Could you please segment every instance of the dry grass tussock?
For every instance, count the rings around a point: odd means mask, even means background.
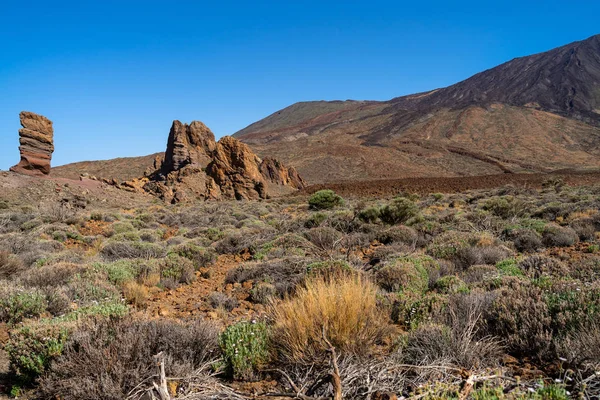
[[[334,277],[316,276],[308,280],[302,287],[298,288],[295,295],[271,305],[271,315],[273,322],[275,344],[280,355],[284,360],[302,363],[311,362],[322,359],[327,347],[322,341],[322,333],[324,329],[330,341],[340,352],[357,355],[366,355],[373,352],[375,346],[385,343],[393,331],[386,316],[377,306],[376,296],[377,290],[374,284],[360,275],[340,274]]]

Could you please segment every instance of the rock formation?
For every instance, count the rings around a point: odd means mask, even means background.
[[[51,165],[51,157],[54,150],[53,137],[53,129],[52,122],[45,117],[31,112],[24,111],[20,113],[20,122],[23,127],[19,130],[20,142],[19,148],[21,160],[18,164],[10,168],[11,171],[31,175],[46,175],[50,173]]]
[[[189,125],[176,120],[173,122],[168,139],[167,148],[161,171],[165,175],[171,172],[179,170],[188,165],[201,168],[205,168],[210,163],[212,154],[215,150],[216,146],[214,134],[202,122],[194,121]]]
[[[166,152],[162,164],[158,166],[158,158],[155,163],[156,170],[145,178],[120,184],[129,188],[143,187],[144,190],[172,203],[196,199],[254,199],[267,198],[271,196],[285,194],[304,187],[304,182],[294,168],[289,168],[270,158],[262,160],[245,144],[232,137],[226,136],[216,142],[213,133],[201,122],[195,121],[188,125],[175,120],[170,131]]]

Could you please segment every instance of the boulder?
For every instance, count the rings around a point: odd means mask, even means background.
[[[20,122],[22,127],[19,131],[20,140],[20,162],[16,165],[10,168],[11,171],[29,175],[46,175],[50,173],[51,165],[51,157],[54,150],[52,121],[43,116],[30,112],[24,111],[20,113]]]

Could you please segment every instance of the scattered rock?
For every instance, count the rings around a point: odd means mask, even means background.
[[[54,150],[53,137],[53,128],[52,121],[43,116],[30,112],[24,111],[20,113],[20,122],[23,127],[19,130],[20,142],[19,148],[21,160],[18,164],[10,168],[11,171],[29,175],[46,175],[50,173],[51,165],[51,157]]]

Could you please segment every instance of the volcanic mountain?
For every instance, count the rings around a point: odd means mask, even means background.
[[[269,155],[297,168],[300,174],[310,183],[409,177],[482,175],[503,172],[542,172],[563,169],[600,168],[600,34],[583,41],[573,43],[542,53],[515,59],[449,87],[385,101],[321,101],[297,103],[273,114],[237,132],[234,136],[252,147],[260,156]]]

